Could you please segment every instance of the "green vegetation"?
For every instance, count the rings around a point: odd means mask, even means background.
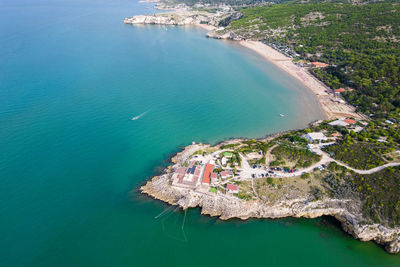
[[[230,149],[236,147],[240,145],[240,143],[236,143],[238,144],[229,144],[223,145],[219,148],[222,149]]]
[[[400,168],[392,168],[390,167],[378,172],[368,175],[356,175],[349,181],[354,184],[360,192],[364,201],[365,212],[368,217],[372,218],[374,222],[388,221],[388,223],[392,226],[400,224]]]
[[[397,127],[391,126],[389,127],[376,121],[375,123],[369,123],[365,128],[365,129],[358,133],[351,131],[342,131],[343,136],[343,140],[338,142],[338,145],[325,148],[324,151],[328,152],[334,158],[356,169],[370,169],[379,166],[396,159],[396,153],[391,153],[400,148],[399,147],[399,135]]]
[[[227,151],[222,154],[227,157],[232,157],[232,152],[229,152]]]
[[[330,153],[332,157],[356,169],[371,169],[386,163],[382,156],[383,154],[387,152],[387,148],[385,146],[372,144],[365,142],[349,142],[347,141],[335,146],[332,146],[325,149],[325,151]]]
[[[285,164],[295,168],[303,168],[308,167],[317,162],[321,159],[321,156],[313,153],[306,149],[300,149],[288,144],[282,144],[273,149],[271,153],[273,155],[277,158],[275,161],[270,164],[273,166],[278,166],[277,162],[281,163],[279,165]]]
[[[356,90],[345,92],[344,97],[361,111],[367,114],[373,113],[375,117],[383,117],[400,118],[400,87],[399,83],[400,69],[400,6],[397,1],[388,1],[361,5],[349,4],[339,4],[333,2],[349,2],[347,1],[332,1],[331,3],[279,4],[266,7],[255,7],[242,10],[244,16],[238,20],[232,21],[226,29],[232,31],[246,38],[262,40],[268,43],[278,43],[296,51],[302,58],[314,61],[322,61],[332,65],[325,69],[315,69],[313,73],[333,89],[341,87],[350,87]]]
[[[251,140],[242,141],[245,146],[243,146],[240,148],[240,152],[244,153],[261,152],[265,154],[271,146],[275,143],[271,142],[265,142],[258,140],[253,139]]]
[[[346,199],[350,198],[361,202],[365,217],[376,223],[381,223],[392,227],[400,224],[400,167],[393,168],[389,167],[381,171],[367,175],[362,175],[354,173],[332,162],[328,168],[329,170],[323,179],[331,190],[331,193],[334,197]]]
[[[302,179],[306,179],[310,177],[310,174],[308,173],[303,173],[301,176]]]

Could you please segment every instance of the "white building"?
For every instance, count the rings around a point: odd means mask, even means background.
[[[221,163],[224,167],[227,163],[227,158],[223,157],[221,160]]]
[[[309,133],[305,135],[301,136],[306,139],[311,142],[318,141],[327,141],[328,139],[323,133],[319,132],[312,132],[314,133]]]
[[[328,123],[328,125],[333,126],[340,126],[347,127],[349,124],[344,121],[346,119],[339,119]]]

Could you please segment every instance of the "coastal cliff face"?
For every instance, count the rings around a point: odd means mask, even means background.
[[[294,217],[315,218],[325,215],[334,217],[341,222],[343,229],[354,237],[362,241],[373,241],[383,246],[390,253],[396,253],[400,252],[400,228],[390,228],[380,224],[374,224],[366,223],[367,219],[363,217],[361,201],[356,199],[341,199],[326,197],[316,200],[312,195],[284,194],[273,200],[244,200],[221,193],[203,192],[172,186],[171,175],[171,171],[177,167],[190,155],[198,149],[198,145],[187,147],[185,150],[175,156],[171,161],[176,164],[169,167],[164,174],[155,177],[145,185],[140,188],[142,192],[154,198],[168,203],[172,205],[176,205],[184,209],[196,207],[201,207],[201,214],[219,217],[222,221],[232,218],[239,218],[243,220],[250,218],[272,218]]]
[[[241,41],[246,39],[239,35],[231,31],[229,31],[225,32],[223,28],[219,28],[210,31],[205,35],[209,38],[220,39],[232,40],[237,41]]]
[[[140,25],[148,24],[157,25],[173,25],[177,26],[192,25],[206,25],[210,27],[210,31],[205,35],[210,38],[221,39],[225,39],[239,41],[246,39],[232,31],[226,31],[224,26],[228,20],[228,22],[237,19],[241,17],[241,13],[219,13],[215,14],[206,12],[194,11],[184,11],[180,10],[180,11],[168,13],[163,13],[151,15],[139,15],[123,19],[125,24]]]
[[[170,25],[182,26],[185,25],[197,25],[204,24],[214,26],[218,25],[218,23],[223,16],[218,14],[212,14],[204,12],[188,11],[189,12],[181,11],[180,12],[168,13],[163,13],[152,15],[139,15],[124,19],[124,24],[147,24]]]

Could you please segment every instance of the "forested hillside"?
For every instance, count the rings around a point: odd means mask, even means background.
[[[240,19],[232,22],[226,29],[246,38],[261,40],[268,42],[277,42],[291,46],[305,59],[324,61],[332,66],[324,70],[316,70],[314,74],[334,89],[341,87],[348,87],[356,89],[345,94],[346,99],[358,107],[360,111],[379,117],[399,117],[400,108],[400,88],[399,84],[400,68],[400,3],[392,1],[386,1],[377,3],[361,4],[323,3],[293,4],[278,4],[270,6],[246,8],[242,10],[244,16]]]

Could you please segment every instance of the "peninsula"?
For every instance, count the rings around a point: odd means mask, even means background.
[[[334,3],[317,4],[313,3],[281,4],[268,3],[246,4],[239,6],[230,5],[228,0],[214,6],[199,4],[188,6],[181,1],[173,2],[180,7],[162,2],[175,12],[125,18],[124,24],[156,24],[181,26],[190,25],[201,26],[208,29],[207,37],[235,41],[259,54],[300,81],[316,95],[328,120],[312,123],[308,129],[287,132],[260,139],[234,139],[214,145],[192,143],[171,159],[173,164],[141,187],[142,192],[162,201],[183,208],[200,207],[202,213],[225,220],[230,219],[300,217],[313,218],[325,215],[332,216],[339,220],[344,230],[361,241],[373,241],[384,246],[389,253],[400,253],[400,97],[398,87],[400,51],[398,26],[400,19],[394,15],[400,7],[392,1],[371,4],[367,1],[346,1],[340,4]],[[355,34],[363,42],[355,42],[350,38]],[[382,68],[378,72],[373,62]],[[366,19],[364,13],[373,16]],[[366,26],[360,30],[360,23]]]

